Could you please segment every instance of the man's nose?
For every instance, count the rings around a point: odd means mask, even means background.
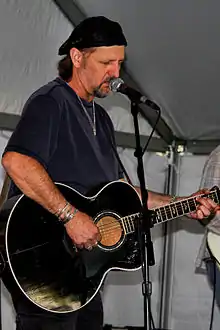
[[[110,75],[111,74],[110,76],[112,76],[116,78],[118,78],[120,75],[120,64],[115,64],[111,69]]]

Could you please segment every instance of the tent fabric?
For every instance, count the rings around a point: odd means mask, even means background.
[[[0,33],[1,39],[0,62],[1,71],[0,84],[0,112],[19,114],[21,113],[23,104],[32,92],[51,79],[56,75],[56,65],[59,59],[57,53],[59,47],[72,30],[71,24],[65,19],[60,11],[52,1],[48,1],[38,0],[33,3],[27,0],[2,0],[0,6]]]
[[[128,41],[126,69],[148,97],[157,103],[161,108],[162,116],[177,137],[188,140],[197,139],[202,140],[220,140],[218,98],[220,49],[218,41],[219,21],[219,1],[182,0],[154,1],[156,0],[122,1],[78,0],[77,4],[86,15],[104,15],[121,23]],[[57,54],[58,48],[71,32],[73,27],[52,0],[34,0],[1,0],[0,5],[0,37],[1,42],[0,57],[1,74],[0,79],[0,113],[21,114],[23,105],[32,92],[56,76],[56,65],[59,58]],[[168,324],[171,329],[181,330],[190,329],[207,329],[210,321],[212,292],[205,275],[195,273],[194,263],[203,233],[198,223],[191,223],[187,220],[178,220],[172,225],[174,233],[169,235],[173,239],[172,264],[168,259],[168,265],[173,267],[170,271],[172,275],[170,293]],[[132,274],[111,274],[107,280],[104,292],[105,321],[117,326],[132,325],[143,326],[143,309],[141,293],[141,273]],[[188,194],[198,189],[202,168],[206,157],[183,154],[180,166],[175,168],[179,182],[178,188],[180,194]],[[114,123],[116,130],[123,132],[134,132],[129,100],[124,96],[117,94],[100,101],[107,109]],[[147,153],[144,158],[147,187],[162,192],[167,179],[168,160],[166,155]],[[163,246],[164,237],[159,226],[151,231],[155,240],[156,265],[151,271],[153,286],[152,307],[156,322],[158,322],[161,297],[161,281]],[[15,329],[13,309],[5,288],[1,296],[2,302],[3,330]],[[133,149],[121,149],[119,153],[133,181],[137,184],[136,163]],[[141,134],[149,135],[152,129],[144,119],[139,117]],[[0,131],[0,152],[2,152],[11,133]],[[219,328],[219,311],[215,312],[215,329]],[[0,167],[0,186],[3,182],[4,172]]]
[[[133,1],[125,1],[77,0],[79,7],[89,16],[102,14],[121,23],[128,41],[127,54],[127,67],[132,76],[145,93],[161,107],[163,117],[177,137],[186,139],[220,139],[219,124],[220,120],[219,101],[219,91],[220,49],[218,41],[218,36],[220,27],[219,12],[219,1],[184,0],[171,0],[165,1],[141,0],[137,3]]]
[[[219,20],[219,3],[215,1],[208,2],[197,0],[175,1],[171,0],[164,2],[139,0],[138,5],[132,1],[119,1],[113,0],[109,2],[97,0],[81,0],[77,2],[79,6],[87,16],[96,15],[104,15],[120,22],[125,32],[128,41],[126,66],[134,79],[144,92],[161,107],[162,115],[177,137],[186,139],[220,139],[220,132],[218,126],[220,115],[218,108],[219,92],[218,94],[219,76],[220,47],[218,42]],[[2,0],[0,14],[1,47],[0,58],[1,67],[0,88],[0,112],[20,114],[23,104],[32,91],[54,77],[57,59],[57,50],[72,30],[72,26],[52,0],[45,2],[41,0],[36,0],[33,4],[26,0]]]

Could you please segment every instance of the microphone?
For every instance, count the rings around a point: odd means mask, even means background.
[[[147,105],[153,109],[157,111],[160,110],[159,106],[142,94],[134,89],[126,85],[122,79],[120,78],[111,78],[109,84],[110,90],[113,92],[119,92],[128,96],[130,100],[135,102],[139,104],[140,103],[146,104]]]

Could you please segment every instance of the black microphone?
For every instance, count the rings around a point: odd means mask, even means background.
[[[126,85],[122,79],[120,78],[112,78],[109,83],[110,90],[113,92],[119,92],[128,96],[130,100],[139,104],[140,103],[146,104],[147,105],[153,109],[158,111],[159,110],[160,110],[159,106],[142,94],[134,89]]]

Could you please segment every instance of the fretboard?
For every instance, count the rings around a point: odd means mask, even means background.
[[[197,199],[199,197],[206,197],[211,199],[217,204],[219,204],[218,192],[217,187],[216,189],[212,191],[208,194],[199,195],[191,197],[178,201],[169,204],[155,209],[153,210],[154,214],[153,219],[153,224],[157,224],[163,222],[188,214],[195,211],[197,207],[198,204]]]
[[[206,194],[198,195],[177,201],[163,206],[158,208],[152,209],[152,221],[153,225],[161,223],[177,218],[195,211],[198,205],[197,198],[200,197],[206,197],[213,200],[216,204],[220,204],[219,197],[219,191],[218,187],[214,187],[210,193]],[[131,233],[135,231],[135,220],[141,216],[140,212],[121,218],[121,220],[123,225],[126,233],[127,234]]]

